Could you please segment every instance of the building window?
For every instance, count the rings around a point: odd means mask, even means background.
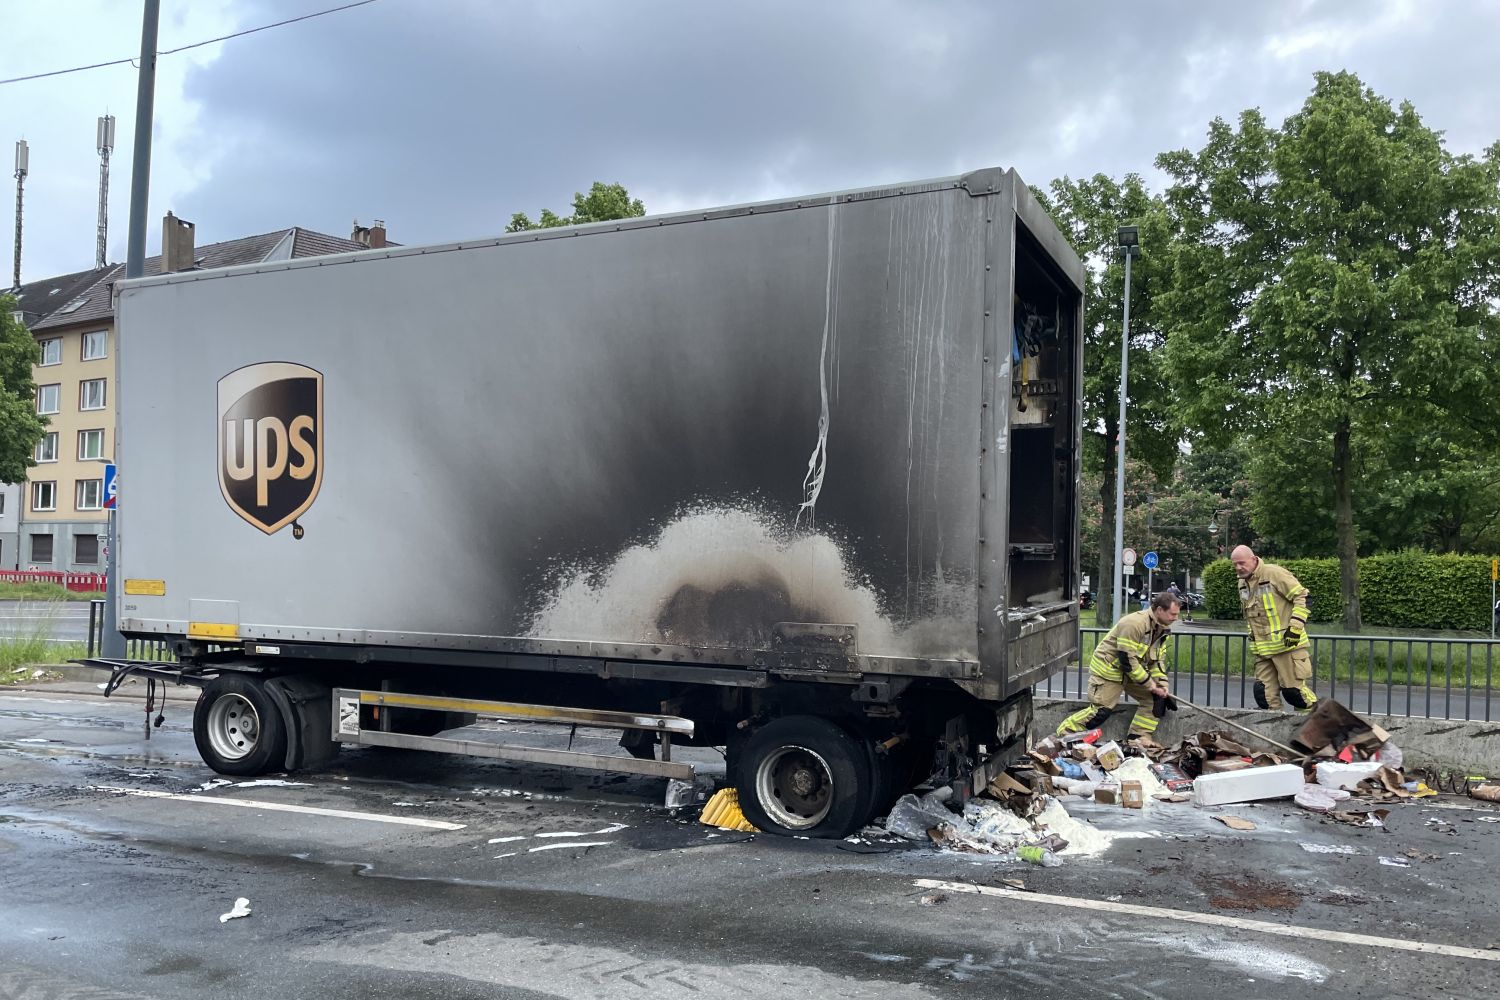
[[[87,332],[82,335],[82,360],[86,361],[91,360],[103,359],[107,357],[107,331],[96,331],[94,332]]]
[[[5,514],[5,494],[0,492],[0,515]],[[0,565],[3,565],[3,559],[0,559]]]
[[[61,338],[52,338],[39,341],[41,355],[40,366],[58,365],[61,361]]]
[[[35,447],[35,462],[40,463],[56,462],[58,458],[58,432],[47,432]]]
[[[34,534],[30,536],[30,562],[34,564],[41,563],[51,563],[53,559],[53,534]]]
[[[73,536],[75,548],[74,557],[74,564],[96,565],[99,561],[99,543],[98,536],[93,534],[79,534]]]
[[[56,509],[56,481],[39,481],[32,484],[32,510],[37,511],[52,511]]]
[[[76,480],[75,508],[80,511],[90,511],[102,509],[102,479]]]
[[[82,461],[97,460],[104,458],[104,451],[103,447],[104,433],[103,429],[81,430],[78,435],[78,459]]]
[[[105,408],[105,379],[91,379],[80,381],[80,397],[79,406],[80,410],[96,410]]]
[[[58,414],[60,407],[60,384],[49,384],[37,386],[37,414]]]

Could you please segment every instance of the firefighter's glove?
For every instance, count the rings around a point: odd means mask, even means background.
[[[1163,718],[1168,711],[1178,711],[1178,705],[1177,701],[1173,696],[1156,693],[1153,698],[1152,716],[1158,719]]]
[[[1295,628],[1287,628],[1284,639],[1286,646],[1290,648],[1300,645],[1304,638],[1305,633],[1301,629]]]

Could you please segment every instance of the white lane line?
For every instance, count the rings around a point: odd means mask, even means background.
[[[600,841],[579,842],[569,841],[530,848],[527,853],[534,853],[559,849],[588,848],[600,846],[609,846],[614,842]]]
[[[1098,911],[1118,915],[1133,915],[1243,930],[1324,943],[1330,942],[1500,962],[1500,951],[1359,934],[1166,908],[1018,891],[974,884],[918,878],[914,883],[919,888],[994,896],[1025,902]]]
[[[201,795],[189,795],[113,786],[89,786],[92,790],[126,795],[274,811],[289,812],[421,827],[431,829],[453,831],[465,828],[465,824],[461,824],[412,817],[396,816],[251,800],[226,798]]]

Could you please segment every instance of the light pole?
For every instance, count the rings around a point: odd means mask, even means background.
[[[1140,255],[1139,232],[1137,226],[1121,226],[1118,230],[1118,243],[1125,262],[1124,299],[1119,397],[1116,498],[1115,503],[1115,578],[1113,592],[1113,612],[1117,620],[1122,615],[1124,591],[1122,567],[1118,564],[1124,549],[1124,513],[1123,509],[1125,480],[1129,325],[1132,257]]]
[[[160,0],[145,0],[144,4],[132,164],[132,175],[125,275],[126,279],[140,277],[144,274],[146,222],[148,200],[159,14]],[[101,629],[101,656],[119,660],[126,655],[126,642],[118,627],[119,577],[118,554],[120,528],[116,509],[110,511],[107,526],[106,601]],[[115,432],[114,453],[119,458],[121,433],[118,402],[120,395],[120,338],[117,324],[114,357]]]

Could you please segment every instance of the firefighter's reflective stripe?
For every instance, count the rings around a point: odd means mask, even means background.
[[[1088,704],[1063,719],[1056,731],[1058,736],[1086,731],[1104,724],[1123,695],[1128,694],[1136,700],[1138,706],[1130,726],[1130,733],[1137,735],[1153,735],[1159,722],[1151,713],[1153,694],[1144,684],[1097,678],[1090,682],[1088,693]]]
[[[1258,656],[1269,656],[1309,646],[1309,640],[1306,631],[1308,590],[1289,572],[1281,567],[1261,561],[1249,577],[1240,582],[1239,592],[1245,619],[1249,630],[1251,651]],[[1288,644],[1288,633],[1294,631],[1300,635],[1296,642]]]
[[[1089,660],[1090,674],[1101,680],[1119,682],[1127,679],[1136,684],[1146,684],[1153,675],[1163,673],[1160,662],[1168,632],[1154,618],[1148,609],[1128,614],[1122,617],[1098,645]]]

